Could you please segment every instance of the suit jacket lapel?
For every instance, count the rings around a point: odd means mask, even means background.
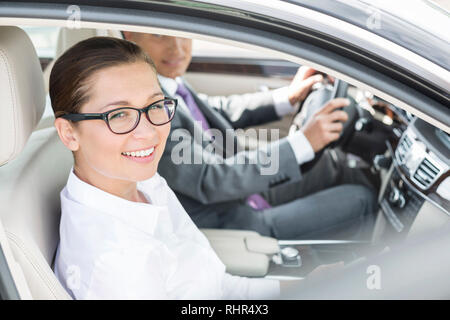
[[[198,106],[203,113],[209,123],[211,128],[217,129],[221,131],[223,136],[222,144],[219,144],[216,140],[206,143],[208,144],[212,143],[216,149],[222,151],[224,157],[228,155],[232,155],[236,153],[237,145],[237,138],[233,130],[225,130],[228,129],[233,129],[232,127],[219,113],[208,106],[201,100],[189,85],[185,81],[185,84],[190,91],[194,98]],[[178,107],[177,113],[184,113],[181,117],[185,118],[192,123],[192,127],[195,130],[196,125],[192,116],[189,112],[182,109]],[[234,146],[228,150],[227,149],[226,141],[231,141],[234,140]],[[165,96],[170,97],[166,90],[161,86],[163,92]],[[202,128],[197,126],[199,130],[203,132]],[[190,133],[194,136],[194,131]]]
[[[232,127],[228,121],[224,118],[216,111],[214,110],[210,107],[206,105],[204,101],[199,98],[197,94],[187,82],[184,82],[186,86],[191,93],[194,98],[195,101],[200,109],[203,113],[210,124],[211,128],[215,128],[220,130],[223,131],[226,129],[232,129]]]
[[[223,136],[223,144],[221,147],[222,149],[227,151],[227,155],[233,155],[236,153],[237,145],[238,141],[233,128],[229,122],[217,111],[205,104],[205,102],[199,98],[197,94],[187,82],[183,80],[185,85],[191,93],[194,99],[198,106],[205,116],[209,123],[211,128],[217,129],[221,131]],[[231,146],[227,149],[226,141],[229,141],[231,138],[234,143],[232,148]]]

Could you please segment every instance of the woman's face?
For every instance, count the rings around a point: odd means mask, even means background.
[[[166,141],[170,130],[170,123],[160,126],[155,126],[150,123],[144,114],[141,114],[140,122],[134,130],[126,134],[114,134],[103,120],[90,120],[78,122],[74,127],[74,134],[77,139],[77,149],[75,153],[76,169],[83,172],[80,174],[88,179],[107,178],[135,182],[145,180],[151,177],[156,173],[158,165],[164,150]],[[80,113],[102,113],[119,107],[130,106],[137,108],[142,108],[165,97],[160,88],[154,71],[151,66],[144,62],[137,62],[129,64],[125,64],[100,70],[89,79],[89,101],[81,108]],[[135,155],[140,151],[152,152],[149,156],[141,157]],[[134,152],[135,156],[130,153]]]

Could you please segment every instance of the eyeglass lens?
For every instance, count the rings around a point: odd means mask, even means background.
[[[108,114],[108,122],[110,127],[113,132],[118,133],[124,133],[133,130],[137,123],[139,119],[139,111],[131,108],[122,108]],[[166,123],[170,121],[175,111],[175,102],[170,100],[165,100],[157,103],[151,106],[147,113],[150,120],[154,125],[161,125]]]

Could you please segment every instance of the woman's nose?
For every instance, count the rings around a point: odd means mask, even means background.
[[[157,131],[155,126],[148,120],[145,114],[142,114],[139,122],[137,126],[133,132],[134,137],[147,137],[155,135],[157,135]]]

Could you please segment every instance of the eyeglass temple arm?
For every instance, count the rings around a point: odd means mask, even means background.
[[[94,113],[90,113],[92,114],[65,114],[59,117],[69,120],[74,121],[90,120],[101,119],[105,118],[104,117],[104,114]]]

